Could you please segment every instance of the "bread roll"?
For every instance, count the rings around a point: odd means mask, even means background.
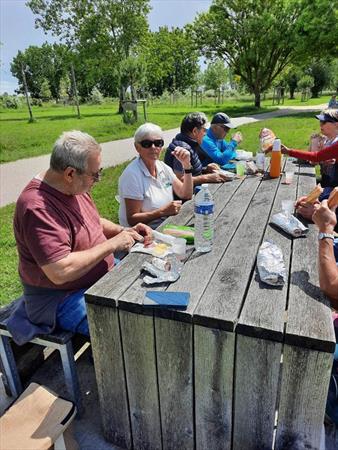
[[[311,203],[311,204],[315,203],[323,191],[323,189],[320,184],[317,184],[315,188],[309,193],[305,200],[306,203]]]
[[[329,197],[328,200],[328,207],[332,209],[333,208],[338,205],[338,187],[335,187],[331,192]]]
[[[276,137],[272,130],[271,130],[267,128],[262,128],[259,133],[260,145],[262,151],[265,152],[271,149],[274,141]]]

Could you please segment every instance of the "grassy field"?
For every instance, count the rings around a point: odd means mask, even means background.
[[[77,119],[75,108],[71,106],[62,106],[52,105],[40,107],[33,107],[33,113],[37,121],[33,123],[27,123],[27,110],[23,107],[17,110],[0,110],[1,127],[0,132],[0,162],[2,163],[49,153],[56,138],[65,130],[78,129],[93,135],[100,143],[123,138],[131,137],[138,126],[144,120],[140,107],[140,123],[132,125],[127,125],[122,122],[122,117],[116,113],[117,109],[117,102],[100,105],[81,105],[81,119]],[[183,116],[192,110],[202,110],[210,117],[217,111],[224,111],[232,117],[268,111],[275,109],[270,99],[263,101],[260,109],[254,108],[251,97],[237,99],[230,99],[217,106],[212,99],[205,99],[202,105],[193,108],[188,100],[180,101],[176,104],[163,104],[156,101],[147,108],[148,121],[158,124],[164,129],[169,129],[178,127]],[[322,97],[318,99],[310,99],[306,104],[316,104],[328,102],[329,97]],[[297,106],[302,103],[298,100],[286,100],[284,106],[290,105]]]
[[[240,147],[249,151],[257,152],[259,144],[258,135],[260,130],[263,125],[272,129],[282,140],[286,145],[301,148],[307,148],[310,134],[315,131],[318,131],[318,122],[314,117],[314,113],[304,113],[293,116],[272,119],[252,124],[245,125],[240,128],[243,134],[244,140]],[[17,256],[12,228],[12,220],[14,209],[14,204],[0,208],[1,237],[0,282],[2,288],[0,292],[0,305],[7,303],[16,296],[20,295],[21,290],[17,272]],[[118,204],[115,198],[117,191],[118,178],[127,164],[123,164],[116,167],[104,170],[101,182],[96,184],[93,190],[93,196],[101,215],[115,222],[118,221]]]
[[[131,125],[127,125],[122,122],[122,116],[117,113],[117,103],[99,105],[81,105],[81,120],[76,117],[74,107],[70,106],[62,107],[50,106],[33,108],[33,113],[37,120],[33,123],[28,123],[26,109],[0,111],[1,129],[0,137],[1,163],[50,153],[53,143],[62,132],[66,130],[78,129],[88,133],[96,138],[98,142],[104,142],[131,137],[136,129],[143,121],[143,115],[140,108],[139,123]],[[167,105],[155,104],[148,107],[147,116],[148,121],[158,124],[164,129],[176,128],[185,114],[191,111],[191,105]],[[225,109],[230,116],[239,116],[257,111],[248,100],[228,102],[224,105],[204,104],[198,107],[210,116],[219,110]],[[257,112],[263,112],[269,109],[262,108]]]

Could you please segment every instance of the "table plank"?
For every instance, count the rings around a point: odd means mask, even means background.
[[[235,334],[221,330],[195,325],[194,330],[195,362],[195,395],[196,435],[196,449],[199,450],[211,449],[216,450],[231,450],[232,421],[233,383],[234,350],[235,342]]]
[[[108,440],[123,448],[132,449],[132,441],[127,392],[126,392],[124,371],[121,347],[117,310],[110,308],[103,308],[94,304],[87,304],[87,311],[90,329],[91,342],[95,366],[95,373],[97,382],[104,437]]]
[[[284,331],[285,310],[287,302],[288,280],[282,289],[273,287],[261,282],[257,270],[257,263],[254,272],[236,330],[237,337],[236,356],[235,403],[234,438],[234,448],[238,449],[245,448],[254,450],[257,443],[260,443],[261,448],[272,448],[273,435],[277,397],[277,392]],[[292,237],[268,224],[262,240],[271,239],[282,249],[287,273],[291,258],[291,249]],[[270,221],[272,215],[281,210],[281,204],[284,199],[296,199],[297,178],[292,185],[280,185],[274,201],[269,220]],[[286,171],[293,165],[290,161],[285,166]]]
[[[257,270],[257,264],[255,264],[255,272],[250,284],[240,316],[236,330],[237,333],[264,339],[270,339],[279,342],[283,342],[284,336],[285,308],[286,309],[288,289],[288,275],[291,258],[292,244],[293,238],[274,226],[268,225],[263,236],[262,241],[271,240],[282,249],[286,269],[287,271],[287,278],[283,288],[277,288],[261,282]],[[279,188],[274,201],[269,220],[271,220],[271,216],[281,210],[282,201],[287,199],[296,200],[297,182],[297,173],[295,173],[294,181],[292,185],[288,185],[280,184]],[[285,165],[285,170],[295,166],[290,161]],[[296,169],[298,173],[298,167]]]
[[[262,233],[267,223],[272,203],[279,184],[280,179],[269,179],[260,183],[246,211],[241,204],[240,210],[243,218],[238,227],[233,231],[234,235],[206,288],[194,313],[194,322],[203,325],[233,331],[237,323],[245,294],[250,282],[256,259],[257,251],[262,239]],[[224,234],[222,226],[217,226],[217,241],[222,242]],[[225,212],[230,218],[235,212],[235,208],[230,209],[230,203]]]
[[[161,413],[161,418],[163,442],[163,449],[173,450],[180,449],[184,449],[189,450],[194,448],[193,385],[192,335],[192,329],[191,325],[161,318],[155,318],[156,353],[157,359],[159,393]]]
[[[129,403],[131,424],[134,448],[151,450],[159,449],[162,437],[161,433],[160,412],[158,390],[155,351],[154,328],[153,317],[145,316],[124,311],[119,311],[123,352],[124,359]]]
[[[283,367],[283,377],[279,410],[276,443],[276,450],[305,448],[311,450],[318,450],[320,447],[320,441],[322,430],[328,387],[332,364],[332,356],[328,353],[316,351],[286,345],[284,346]]]
[[[309,224],[309,232],[305,240],[299,239],[293,241],[293,253],[291,269],[292,273],[290,285],[287,326],[286,327],[285,342],[292,345],[298,345],[310,348],[333,353],[335,348],[335,337],[333,327],[329,302],[322,293],[319,287],[319,281],[317,265],[318,249],[317,230],[314,224]],[[300,170],[302,174],[298,188],[298,196],[306,195],[313,189],[315,180],[313,167],[301,166]]]
[[[237,335],[236,354],[242,355],[239,359],[236,355],[236,363],[234,419],[233,450],[241,450],[270,449],[272,448],[278,385],[282,344],[276,342],[244,336]]]
[[[281,449],[287,446],[305,446],[312,449],[318,449],[319,445],[332,363],[332,354],[335,348],[335,340],[330,309],[327,301],[319,289],[317,265],[317,230],[313,224],[309,224],[309,232],[305,240],[294,240],[293,245],[293,251],[291,265],[292,272],[289,290],[288,312],[285,335],[285,344],[283,350],[283,367],[281,385],[281,392],[277,432],[276,449]],[[301,175],[298,187],[298,196],[305,195],[313,189],[315,182],[313,167],[301,166],[300,171]]]

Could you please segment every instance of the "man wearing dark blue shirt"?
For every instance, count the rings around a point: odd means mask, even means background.
[[[182,121],[181,126],[181,130],[172,141],[168,147],[165,155],[164,162],[171,167],[180,180],[183,178],[184,172],[182,165],[172,154],[176,147],[182,147],[188,150],[191,155],[191,168],[194,184],[197,185],[204,183],[217,183],[225,181],[225,177],[218,173],[218,166],[214,164],[210,164],[206,163],[207,156],[201,149],[200,145],[205,134],[208,126],[207,118],[204,113],[198,112],[194,112],[186,115]]]

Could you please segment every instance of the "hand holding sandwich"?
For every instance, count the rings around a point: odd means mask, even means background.
[[[313,222],[318,226],[320,232],[332,234],[334,230],[337,220],[335,212],[337,204],[331,209],[328,205],[328,200],[323,200],[322,202],[315,205],[314,208],[314,212],[312,218]]]
[[[323,189],[319,183],[307,196],[303,196],[298,199],[295,206],[296,206],[297,213],[299,214],[306,219],[310,221],[312,220],[312,216],[314,212],[314,205],[319,203],[318,199],[320,195],[323,191]]]

